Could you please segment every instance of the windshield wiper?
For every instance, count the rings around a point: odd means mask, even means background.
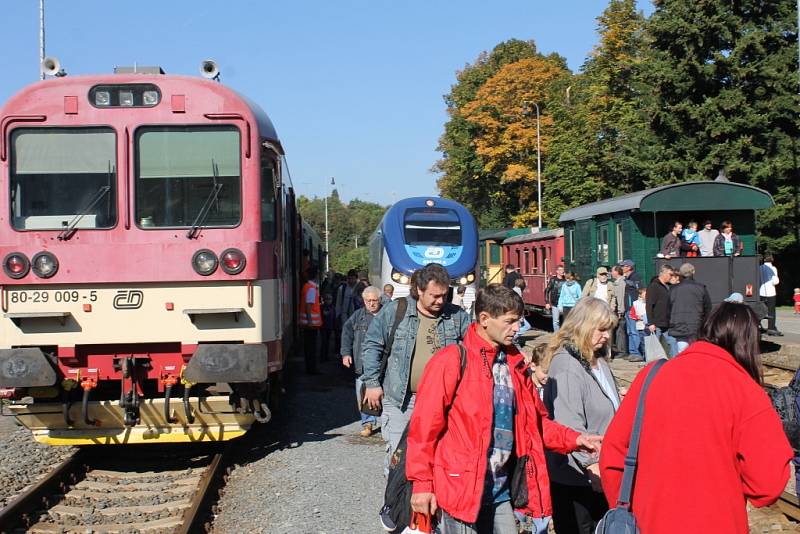
[[[58,240],[68,240],[76,231],[77,225],[81,220],[111,189],[111,185],[104,185],[99,188],[90,201],[70,222],[67,226],[58,236]]]
[[[217,165],[212,158],[213,187],[193,222],[191,227],[187,232],[186,237],[190,239],[194,238],[201,228],[209,214],[212,206],[224,184],[217,182],[218,170]]]

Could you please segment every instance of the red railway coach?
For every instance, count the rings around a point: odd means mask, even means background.
[[[269,401],[293,336],[302,228],[281,144],[270,119],[258,106],[219,83],[199,78],[166,75],[158,68],[135,74],[65,77],[34,83],[11,98],[0,110],[0,305],[0,391],[11,403],[7,410],[32,431],[36,441],[57,445],[226,440],[242,435],[255,420],[269,420]]]
[[[503,242],[504,255],[508,263],[518,268],[526,283],[526,287],[523,292],[523,299],[527,310],[543,310],[545,306],[544,292],[549,278],[555,274],[556,267],[563,262],[564,252],[564,238],[563,229],[558,228],[529,234],[523,234],[507,238]]]

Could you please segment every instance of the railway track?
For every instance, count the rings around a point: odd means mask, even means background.
[[[0,511],[0,534],[26,532],[35,534],[108,533],[188,534],[204,530],[212,502],[217,499],[219,484],[227,477],[222,472],[225,467],[228,447],[223,450],[190,454],[165,450],[157,455],[152,452],[125,448],[98,451],[83,449],[57,466],[46,476]]]

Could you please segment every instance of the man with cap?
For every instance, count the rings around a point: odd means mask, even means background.
[[[711,300],[706,287],[694,280],[695,268],[691,263],[683,263],[678,270],[682,280],[680,284],[671,287],[669,294],[670,318],[669,333],[676,341],[676,353],[680,353],[691,343],[697,339],[698,333],[705,319],[711,311]]]
[[[640,348],[641,339],[636,327],[636,320],[631,318],[630,311],[633,307],[633,303],[639,298],[638,290],[644,286],[644,282],[642,276],[635,269],[635,262],[630,259],[624,259],[620,264],[622,267],[625,280],[625,319],[628,342],[629,361],[644,361],[644,357],[641,353]]]
[[[597,268],[596,273],[596,277],[589,279],[584,286],[581,297],[583,298],[592,297],[600,299],[606,302],[613,311],[616,307],[616,298],[613,283],[609,282],[609,273],[606,267],[602,266]]]

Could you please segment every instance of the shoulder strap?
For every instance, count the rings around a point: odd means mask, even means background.
[[[638,450],[643,417],[644,413],[644,401],[650,384],[666,360],[662,359],[652,366],[646,377],[639,396],[628,452],[625,458],[624,467],[623,478],[617,503],[618,507],[630,508],[632,488],[634,480],[637,463]]]

